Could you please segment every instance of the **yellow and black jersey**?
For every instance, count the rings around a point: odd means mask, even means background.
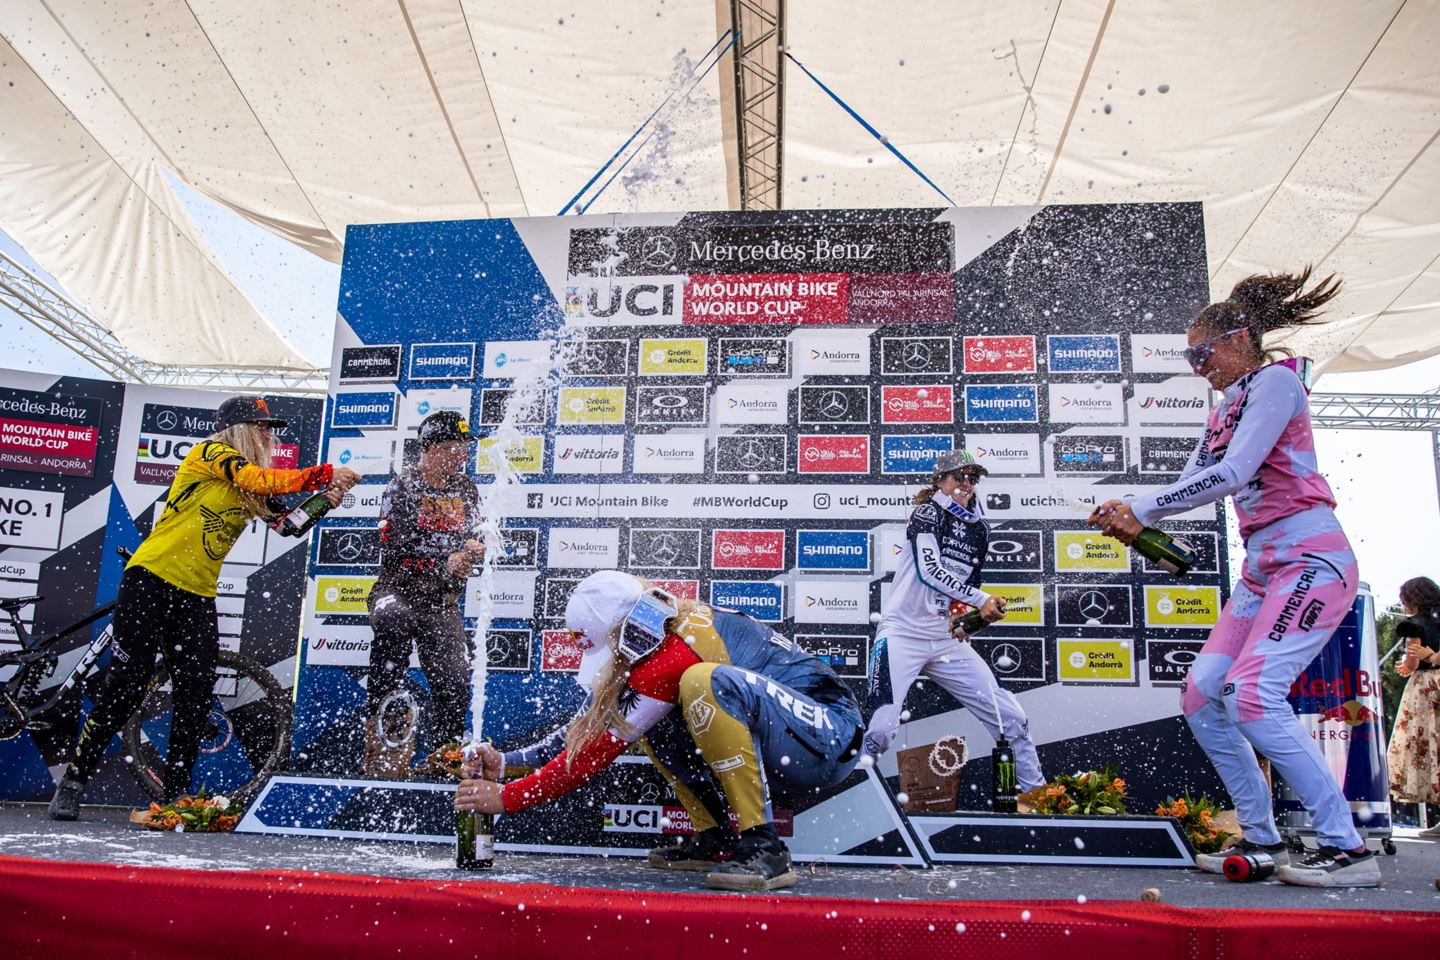
[[[253,515],[241,500],[241,491],[270,495],[325,488],[331,481],[331,466],[325,465],[297,470],[259,467],[249,462],[237,449],[221,441],[207,440],[195,444],[180,465],[168,492],[165,507],[153,530],[136,551],[129,564],[141,566],[176,587],[201,596],[214,597],[221,564]]]

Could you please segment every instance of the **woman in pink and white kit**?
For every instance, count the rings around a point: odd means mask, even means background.
[[[1223,397],[1212,413],[1204,436],[1179,481],[1130,502],[1106,501],[1094,517],[1104,532],[1127,543],[1155,521],[1232,495],[1247,553],[1242,576],[1187,676],[1181,704],[1190,727],[1232,795],[1243,837],[1222,854],[1197,856],[1197,867],[1215,873],[1229,854],[1265,852],[1277,860],[1280,880],[1304,886],[1376,886],[1380,880],[1378,863],[1353,826],[1349,806],[1318,747],[1293,712],[1286,696],[1301,670],[1313,660],[1352,605],[1359,581],[1355,556],[1333,512],[1336,500],[1317,466],[1306,388],[1289,361],[1269,362],[1262,340],[1272,330],[1317,323],[1317,311],[1340,290],[1332,276],[1306,292],[1310,269],[1295,275],[1256,275],[1237,283],[1227,300],[1207,306],[1189,326],[1187,360]],[[1255,755],[1257,748],[1281,773],[1308,810],[1320,844],[1315,854],[1291,864],[1274,822],[1270,792]]]

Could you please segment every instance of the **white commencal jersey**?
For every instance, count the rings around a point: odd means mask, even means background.
[[[949,607],[953,599],[978,608],[990,597],[979,588],[982,564],[988,549],[989,529],[977,496],[968,509],[937,491],[929,502],[915,508],[908,521],[906,537],[892,587],[882,609],[880,636],[942,639],[949,636]]]

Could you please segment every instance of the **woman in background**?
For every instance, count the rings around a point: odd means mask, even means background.
[[[1399,801],[1420,804],[1440,804],[1440,618],[1440,586],[1427,577],[1416,577],[1402,584],[1398,595],[1408,618],[1397,625],[1396,636],[1406,638],[1405,654],[1396,665],[1397,674],[1410,677],[1397,710],[1388,751],[1389,788],[1392,796]],[[1421,837],[1440,838],[1440,822],[1420,832]]]

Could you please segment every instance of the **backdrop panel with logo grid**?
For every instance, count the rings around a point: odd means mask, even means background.
[[[1200,205],[1170,204],[574,217],[352,227],[347,237],[325,441],[328,458],[359,468],[367,479],[325,522],[313,550],[295,745],[302,770],[351,774],[359,765],[369,636],[363,599],[376,573],[379,493],[413,448],[414,429],[429,410],[459,409],[485,434],[503,419],[518,376],[555,362],[561,369],[544,396],[510,418],[522,434],[507,453],[525,483],[496,504],[514,549],[495,576],[485,731],[502,745],[521,745],[567,719],[583,698],[572,676],[579,659],[561,621],[569,589],[593,569],[620,568],[663,583],[675,593],[751,613],[825,658],[862,694],[877,612],[892,581],[911,501],[939,452],[965,445],[990,472],[980,489],[993,530],[984,585],[1009,600],[1010,616],[975,640],[1003,684],[1021,697],[1049,772],[1118,762],[1142,809],[1179,790],[1221,790],[1181,720],[1176,686],[1228,594],[1224,518],[1213,506],[1165,524],[1200,547],[1203,561],[1182,582],[1085,527],[1092,504],[1173,481],[1203,430],[1210,394],[1181,358],[1186,323],[1208,298]],[[977,721],[925,682],[912,692],[901,746],[959,733],[979,756],[991,745]],[[972,764],[961,793],[988,786],[988,772]],[[463,609],[472,630],[480,599],[472,578]],[[484,494],[494,479],[470,464]]]

